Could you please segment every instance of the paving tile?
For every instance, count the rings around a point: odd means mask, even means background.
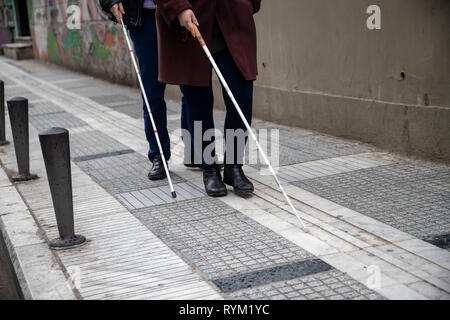
[[[88,124],[71,114],[64,111],[58,112],[48,114],[42,113],[44,114],[35,114],[29,117],[30,124],[35,127],[37,131],[42,131],[48,129],[52,127],[60,127],[68,129],[85,126]]]
[[[226,293],[240,290],[252,287],[264,285],[273,282],[288,280],[307,275],[313,274],[330,270],[332,267],[322,261],[317,259],[306,260],[262,270],[255,271],[248,273],[240,274],[235,276],[213,280],[213,282],[221,291]],[[286,293],[294,290],[290,287],[280,288],[280,292]]]
[[[400,163],[365,169],[324,177],[294,182],[292,183],[297,186],[355,211],[373,218],[393,227],[417,237],[425,239],[442,236],[450,233],[450,217],[448,213],[450,209],[450,171],[448,165],[409,160]]]
[[[125,150],[130,148],[120,143],[114,139],[103,133],[99,131],[95,130],[90,130],[92,131],[78,133],[74,134],[70,134],[71,152],[71,156],[75,158],[79,157],[118,151],[119,150]]]
[[[371,290],[368,290],[365,286],[338,270],[334,269],[320,273],[306,276],[290,280],[260,286],[255,288],[239,290],[226,295],[229,299],[238,300],[242,300],[246,299],[250,292],[258,292],[262,297],[257,299],[268,300],[300,299],[319,300],[323,299],[336,300],[385,300],[382,296]],[[326,285],[325,282],[331,278],[339,282],[340,285],[336,288]],[[338,293],[340,291],[346,293]]]
[[[64,112],[64,110],[58,106],[48,101],[41,101],[35,102],[31,101],[30,103],[29,101],[29,116],[31,117],[36,115],[40,115],[44,114],[48,115],[56,113]]]
[[[268,268],[280,265],[280,261],[269,258],[276,255],[280,250],[285,250],[287,257],[281,264],[312,258],[312,255],[303,250],[266,228],[245,216],[218,200],[204,197],[138,210],[132,212],[143,222],[212,279],[223,277],[247,271],[255,271],[262,268]]]
[[[125,102],[130,102],[130,100],[132,100],[129,96],[122,94],[111,94],[107,95],[104,95],[92,97],[90,99],[100,104],[104,104],[105,105],[113,103],[122,102],[127,103]]]
[[[441,235],[432,237],[425,238],[424,241],[425,241],[443,249],[450,251],[450,234],[443,234],[445,235]]]
[[[73,160],[77,162],[81,162],[85,161],[101,159],[105,158],[110,157],[127,154],[134,153],[134,151],[130,149],[124,149],[126,150],[122,150],[104,153],[97,154],[86,156],[77,157],[73,159]]]
[[[134,152],[123,152],[123,150],[116,151],[122,146],[117,143],[109,146],[107,141],[100,147],[93,145],[91,151],[102,151],[106,149],[112,149],[113,145],[117,150],[109,150],[104,153],[99,153],[99,155],[114,155],[103,158],[87,160],[90,157],[94,157],[98,154],[94,153],[80,156],[79,159],[86,160],[79,163],[80,167],[84,170],[100,184],[112,194],[130,193],[135,191],[148,190],[169,185],[167,179],[155,181],[149,180],[147,176],[151,166],[150,162],[146,157]],[[174,184],[186,182],[185,180],[172,172],[171,177]],[[164,193],[168,193],[165,189]],[[74,148],[78,148],[76,145]]]

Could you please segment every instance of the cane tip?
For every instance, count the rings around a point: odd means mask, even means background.
[[[174,200],[177,196],[175,191],[171,193],[173,199],[174,197]]]

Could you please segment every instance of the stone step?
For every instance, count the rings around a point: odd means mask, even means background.
[[[32,43],[32,39],[31,36],[19,36],[15,38],[15,43]]]
[[[34,55],[32,43],[10,43],[2,45],[4,56],[13,59],[17,60],[32,59],[34,58]]]

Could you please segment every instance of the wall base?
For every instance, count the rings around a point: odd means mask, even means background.
[[[263,87],[256,85],[254,95],[254,117],[289,126],[295,126],[340,137],[362,141],[390,151],[437,161],[450,162],[450,108],[433,106],[404,105],[381,101],[375,101],[350,97],[344,97],[315,93],[286,91],[274,88]],[[214,80],[215,103],[218,108],[224,109],[220,87]],[[180,99],[179,89],[175,86],[168,86],[166,97],[174,99]]]

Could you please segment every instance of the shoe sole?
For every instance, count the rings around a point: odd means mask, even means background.
[[[247,190],[242,190],[234,188],[234,193],[239,196],[245,198],[251,197],[253,195],[254,191],[253,189],[253,191]]]
[[[223,197],[227,195],[228,193],[227,191],[225,192],[216,193],[206,192],[208,196],[217,198],[218,197]]]
[[[226,180],[224,177],[223,183],[227,185],[233,187],[234,191],[235,194],[241,197],[246,198],[247,198],[253,195],[254,191],[254,189],[250,190],[247,190],[235,188],[229,180]]]
[[[166,174],[162,174],[164,175],[152,176],[148,176],[149,180],[153,181],[162,180],[166,178]]]

